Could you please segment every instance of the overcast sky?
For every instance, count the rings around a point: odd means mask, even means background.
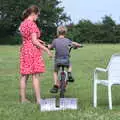
[[[120,0],[61,0],[62,2],[62,4],[61,5],[65,7],[64,9],[67,14],[71,16],[73,22],[77,23],[80,19],[88,19],[92,21],[93,22],[101,21],[102,20],[101,18],[105,16],[103,15],[110,15],[113,19],[114,20],[118,23],[120,23]]]

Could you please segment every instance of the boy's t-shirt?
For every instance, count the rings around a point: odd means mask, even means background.
[[[72,42],[70,39],[66,38],[57,38],[53,40],[51,47],[54,48],[55,48],[55,57],[56,59],[61,58],[68,58],[69,56],[69,46],[70,44],[71,46]]]

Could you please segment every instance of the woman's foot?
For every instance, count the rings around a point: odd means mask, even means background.
[[[36,102],[36,104],[40,104],[40,100]]]
[[[27,99],[23,99],[25,100],[21,100],[21,103],[29,103],[31,102]]]

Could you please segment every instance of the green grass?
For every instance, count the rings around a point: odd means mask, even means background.
[[[73,74],[76,80],[75,83],[69,85],[65,94],[66,97],[77,97],[78,99],[78,103],[79,109],[74,111],[74,110],[59,111],[53,112],[40,112],[39,108],[35,103],[34,99],[32,86],[31,81],[31,77],[28,82],[27,93],[28,98],[31,100],[31,104],[20,104],[19,101],[19,46],[0,46],[0,120],[55,120],[53,119],[62,120],[120,120],[120,87],[116,86],[112,88],[113,98],[113,110],[108,110],[107,88],[103,87],[104,86],[98,87],[98,105],[97,109],[93,108],[92,105],[92,94],[93,86],[92,88],[93,78],[93,71],[95,67],[101,67],[105,68],[110,58],[113,53],[120,52],[120,44],[116,45],[108,44],[104,45],[100,44],[95,44],[93,45],[85,45],[85,47],[81,49],[72,51],[71,58],[73,69]],[[49,90],[52,86],[52,80],[53,82],[52,73],[52,60],[49,59],[45,53],[46,68],[47,70],[43,76],[42,74],[41,83],[41,94],[42,98],[49,98],[55,96],[50,93],[49,94]],[[102,75],[102,77],[104,76],[106,75]],[[55,95],[58,96],[59,94]]]

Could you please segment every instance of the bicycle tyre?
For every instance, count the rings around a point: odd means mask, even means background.
[[[65,79],[66,75],[65,72],[61,72],[60,76],[61,74],[60,87],[60,98],[64,98],[65,86]]]

